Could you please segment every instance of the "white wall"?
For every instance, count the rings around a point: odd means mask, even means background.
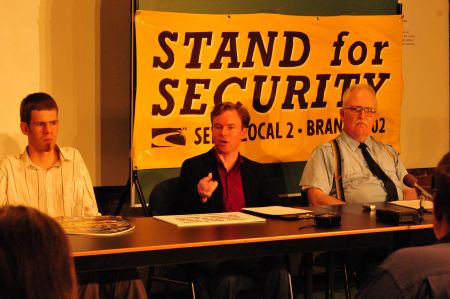
[[[449,89],[448,6],[448,0],[403,0],[404,21],[403,70],[405,87],[403,101],[401,127],[401,157],[407,168],[415,168],[434,167],[443,155],[449,151]]]
[[[82,154],[95,184],[100,178],[99,137],[99,59],[100,55],[99,38],[99,14],[100,0],[44,0],[10,1],[2,0],[0,6],[0,53],[2,104],[0,111],[1,126],[0,131],[0,156],[22,152],[27,142],[25,136],[21,135],[19,128],[19,107],[21,99],[31,92],[43,91],[52,95],[60,106],[61,129],[58,143],[63,146],[76,146]]]

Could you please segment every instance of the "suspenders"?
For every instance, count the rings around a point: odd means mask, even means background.
[[[342,179],[342,161],[340,149],[339,145],[337,141],[337,138],[336,138],[330,141],[334,158],[334,166],[335,164],[334,171],[334,183],[336,190],[337,195],[337,199],[338,199],[345,202],[345,198]],[[393,159],[395,162],[395,157],[393,153],[388,149],[387,145],[383,144],[386,151]]]
[[[343,185],[342,181],[341,154],[340,149],[338,143],[336,139],[334,139],[330,141],[334,158],[335,166],[334,177],[334,181],[337,195],[337,199],[345,202],[345,199]]]

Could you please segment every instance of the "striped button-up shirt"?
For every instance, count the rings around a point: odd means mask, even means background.
[[[60,160],[48,169],[43,169],[33,164],[26,150],[20,155],[16,156],[8,156],[1,161],[0,168],[0,206],[5,205],[23,205],[33,207],[52,216],[89,216],[100,215],[98,211],[92,184],[88,171],[80,154],[76,149],[68,147],[58,148],[60,155]]]

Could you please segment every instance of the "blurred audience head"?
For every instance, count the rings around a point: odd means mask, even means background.
[[[450,152],[443,157],[437,166],[435,171],[434,178],[435,195],[434,196],[434,203],[435,233],[437,238],[439,239],[450,232]]]
[[[5,206],[0,208],[0,299],[14,299],[18,298],[25,299],[32,298],[45,299],[76,298],[77,287],[72,257],[68,239],[59,224],[52,218],[35,209],[21,206]]]

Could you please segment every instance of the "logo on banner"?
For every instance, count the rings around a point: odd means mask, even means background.
[[[181,146],[186,146],[186,138],[183,133],[183,128],[152,128],[152,142],[151,147],[154,148],[166,147]]]

